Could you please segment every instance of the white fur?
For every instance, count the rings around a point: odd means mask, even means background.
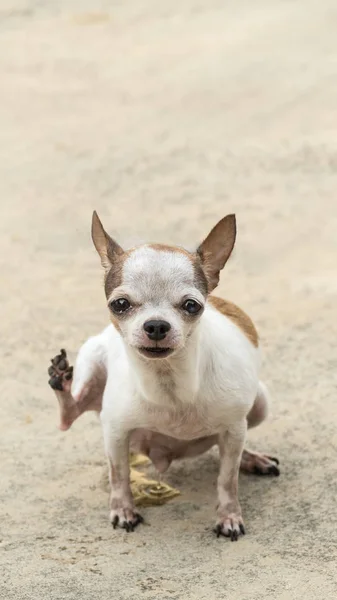
[[[137,309],[132,317],[120,321],[120,326],[125,340],[129,346],[139,347],[148,341],[143,328],[144,322],[151,319],[161,319],[169,321],[171,325],[171,329],[165,341],[172,347],[178,348],[183,346],[185,338],[189,334],[191,327],[183,320],[179,311],[172,309],[180,305],[184,298],[193,298],[203,305],[205,300],[199,289],[195,287],[193,265],[186,255],[180,252],[158,251],[148,246],[143,246],[133,252],[125,262],[123,270],[123,280],[121,285],[113,290],[109,301],[121,297],[127,297]]]
[[[99,335],[89,340],[81,350],[76,367],[72,392],[74,397],[90,378],[98,362],[105,369],[107,376],[103,397],[101,416],[106,454],[110,465],[111,497],[111,519],[118,517],[122,521],[132,505],[128,476],[128,461],[129,443],[132,436],[146,441],[147,431],[171,437],[186,443],[183,452],[193,454],[193,447],[207,449],[218,439],[220,450],[221,463],[218,484],[220,523],[225,523],[229,513],[235,515],[236,523],[242,523],[240,508],[237,498],[237,476],[247,428],[247,416],[257,398],[266,396],[258,378],[259,352],[237,325],[210,305],[197,285],[193,263],[181,252],[159,251],[145,245],[131,254],[124,264],[122,284],[114,289],[108,301],[123,297],[128,298],[132,306],[129,312],[118,319],[119,333],[112,324]],[[144,322],[149,319],[164,319],[170,323],[171,329],[164,341],[156,344],[172,348],[173,354],[165,358],[144,358],[140,349],[146,344],[151,344],[144,331]],[[188,297],[198,301],[203,309],[197,317],[187,317],[182,310],[182,304]],[[152,446],[154,456],[157,452],[158,465],[165,470],[170,461],[158,447]]]
[[[108,379],[104,394],[101,418],[103,423],[113,422],[121,417],[123,427],[129,431],[140,427],[145,428],[178,438],[193,439],[219,432],[247,415],[256,397],[259,383],[258,376],[259,353],[237,326],[224,316],[211,307],[207,305],[196,331],[192,335],[183,349],[165,361],[157,360],[147,361],[140,357],[130,348],[126,349],[120,336],[112,325],[102,333],[102,341],[106,346]],[[163,367],[162,362],[169,363]]]

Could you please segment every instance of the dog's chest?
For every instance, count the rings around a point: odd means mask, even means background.
[[[165,435],[184,440],[190,440],[215,434],[238,420],[244,419],[250,408],[256,395],[257,378],[255,365],[245,365],[243,360],[232,360],[227,355],[211,356],[199,364],[195,361],[189,361],[189,357],[169,365],[159,365],[154,369],[145,369],[138,372],[135,381],[136,407],[137,427],[142,427]]]
[[[166,406],[159,404],[150,404],[146,403],[144,414],[146,427],[152,431],[180,439],[189,440],[206,436],[214,432],[214,427],[213,420],[196,406],[192,404],[180,405],[182,404]]]
[[[224,422],[224,414],[220,415],[222,408],[219,403],[215,403],[200,396],[200,392],[197,388],[197,382],[185,380],[173,380],[169,377],[164,376],[151,387],[147,389],[147,397],[142,399],[142,411],[144,419],[143,425],[150,430],[181,439],[190,440],[209,435],[216,432],[220,424]]]

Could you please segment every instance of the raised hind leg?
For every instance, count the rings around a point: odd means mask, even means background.
[[[64,431],[70,428],[73,422],[82,414],[87,411],[93,411],[100,412],[102,407],[102,397],[106,382],[106,371],[104,350],[99,336],[88,340],[80,349],[74,368],[69,365],[66,352],[63,348],[58,355],[51,359],[51,364],[48,370],[49,378],[49,385],[54,391],[58,400],[60,412],[60,429]]]

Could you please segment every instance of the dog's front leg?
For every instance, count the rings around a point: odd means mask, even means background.
[[[129,450],[129,432],[125,431],[121,423],[109,420],[105,423],[103,415],[103,431],[106,454],[108,461],[109,477],[111,489],[110,496],[110,520],[114,529],[118,526],[124,529],[128,532],[133,530],[143,520],[140,514],[136,512],[130,485]]]
[[[219,435],[220,465],[220,471],[218,479],[218,503],[217,512],[218,518],[215,530],[218,536],[223,535],[226,537],[230,537],[232,541],[236,541],[239,535],[245,533],[243,521],[238,496],[238,477],[241,458],[245,440],[245,436],[247,428],[246,419],[232,426],[224,433]]]

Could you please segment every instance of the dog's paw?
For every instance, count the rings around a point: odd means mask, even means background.
[[[231,539],[231,541],[237,541],[239,536],[245,534],[245,530],[243,521],[241,516],[234,513],[230,513],[225,517],[219,518],[216,524],[214,531],[218,537],[222,536],[227,537]]]
[[[51,388],[56,391],[62,391],[66,392],[71,390],[71,386],[73,374],[73,367],[69,365],[66,352],[64,349],[61,349],[60,353],[51,359],[51,365],[48,369],[48,374],[50,378],[48,382]]]
[[[114,530],[118,527],[122,528],[128,532],[132,532],[138,524],[143,523],[143,517],[132,509],[128,508],[121,508],[117,509],[112,509],[110,513],[110,521]]]
[[[242,457],[240,469],[243,471],[259,475],[271,475],[278,476],[280,475],[279,462],[277,458],[268,456],[264,454],[248,451],[250,450],[244,450]]]

